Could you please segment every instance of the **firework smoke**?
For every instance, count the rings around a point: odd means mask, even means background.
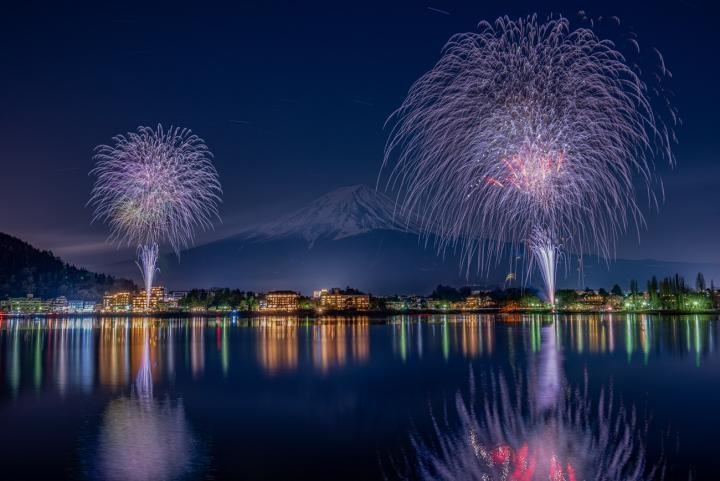
[[[89,201],[95,208],[93,221],[100,220],[107,222],[111,228],[110,240],[120,245],[136,245],[138,249],[138,264],[143,276],[146,294],[146,308],[149,308],[150,294],[159,252],[159,245],[167,242],[176,253],[192,244],[195,228],[207,229],[212,227],[212,219],[218,216],[217,205],[220,200],[221,189],[216,171],[211,161],[212,155],[203,141],[188,129],[171,128],[166,131],[159,124],[156,129],[138,127],[137,131],[113,137],[113,145],[99,145],[95,152],[96,166],[91,172],[97,179]]]
[[[613,43],[599,38],[589,29],[571,30],[567,19],[558,16],[540,22],[536,16],[512,20],[507,17],[480,23],[478,32],[458,34],[449,39],[437,64],[413,84],[402,105],[389,120],[393,125],[386,147],[384,166],[393,163],[386,186],[397,191],[401,215],[421,214],[424,233],[436,235],[438,251],[459,247],[467,270],[476,262],[479,271],[486,271],[508,252],[523,246],[530,255],[529,273],[534,262],[540,263],[548,301],[554,301],[554,282],[560,248],[581,255],[589,250],[606,259],[614,254],[615,240],[631,226],[639,228],[645,223],[636,199],[635,183],[642,183],[650,204],[657,204],[656,191],[662,186],[654,171],[655,158],[674,163],[673,150],[676,113],[662,90],[648,87]],[[658,75],[659,82],[671,75],[662,67]],[[652,108],[664,100],[662,111]]]

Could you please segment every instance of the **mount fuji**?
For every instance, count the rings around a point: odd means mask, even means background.
[[[488,273],[462,270],[459,254],[451,250],[439,254],[432,239],[420,235],[420,222],[398,215],[395,202],[387,196],[363,184],[339,188],[317,199],[306,206],[273,220],[241,228],[230,236],[183,252],[178,263],[177,257],[169,255],[160,259],[160,281],[171,288],[212,287],[232,286],[245,290],[264,291],[280,289],[298,290],[307,294],[318,288],[350,286],[381,295],[400,293],[428,294],[438,284],[487,286],[502,286],[506,275],[510,272],[509,261],[503,261]],[[574,268],[564,276],[564,269],[560,269],[558,286],[563,288],[610,287],[616,283],[626,287],[631,279],[637,279],[642,284],[653,275],[660,277],[679,273],[691,282],[699,271],[704,272],[707,279],[720,279],[720,265],[671,262],[652,260],[618,260],[608,263],[591,256],[585,256],[582,278]],[[570,255],[568,266],[578,266],[578,260]],[[530,279],[531,283],[539,284],[539,279]]]
[[[449,251],[439,256],[431,243],[420,237],[420,222],[397,215],[395,201],[364,184],[339,188],[315,200],[306,206],[273,220],[242,228],[229,237],[182,252],[180,264],[170,255],[161,260],[161,274],[172,287],[183,288],[195,286],[235,286],[242,289],[262,291],[278,289],[290,289],[308,293],[318,288],[351,286],[378,294],[409,293],[428,293],[439,283],[458,285],[488,282],[476,275],[468,278],[461,271],[458,257]]]
[[[241,230],[233,238],[263,242],[280,239],[301,238],[308,242],[310,249],[320,239],[338,240],[367,233],[376,230],[385,230],[419,234],[419,222],[399,219],[395,211],[395,203],[387,196],[364,185],[354,185],[339,188],[315,200],[305,207],[271,222],[260,224]]]

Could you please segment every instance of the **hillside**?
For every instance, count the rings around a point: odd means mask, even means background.
[[[78,299],[93,300],[99,299],[107,291],[134,288],[134,284],[130,281],[118,279],[108,275],[92,273],[84,269],[80,269],[66,263],[48,251],[42,251],[19,239],[0,232],[0,298],[25,296],[29,293],[42,298],[50,298],[61,296]]]

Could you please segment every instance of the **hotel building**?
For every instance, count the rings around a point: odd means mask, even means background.
[[[260,303],[260,311],[281,312],[293,312],[298,310],[299,304],[299,293],[292,291],[275,291],[271,292],[268,292]]]
[[[370,302],[369,295],[354,292],[349,294],[338,289],[333,289],[329,291],[325,290],[319,291],[319,307],[324,310],[334,311],[351,310],[368,310],[370,306]]]

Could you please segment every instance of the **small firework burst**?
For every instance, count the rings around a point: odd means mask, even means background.
[[[149,304],[150,291],[161,244],[167,242],[176,253],[192,244],[195,230],[212,228],[212,219],[218,216],[217,206],[220,200],[221,189],[217,173],[212,163],[212,155],[202,139],[191,133],[189,129],[171,128],[166,131],[159,124],[156,129],[138,126],[137,131],[114,137],[112,145],[101,145],[96,148],[95,159],[97,163],[91,174],[97,177],[89,203],[95,207],[94,219],[107,222],[111,230],[110,239],[120,245],[136,245],[138,249],[138,264],[144,277],[146,292],[146,308]]]

